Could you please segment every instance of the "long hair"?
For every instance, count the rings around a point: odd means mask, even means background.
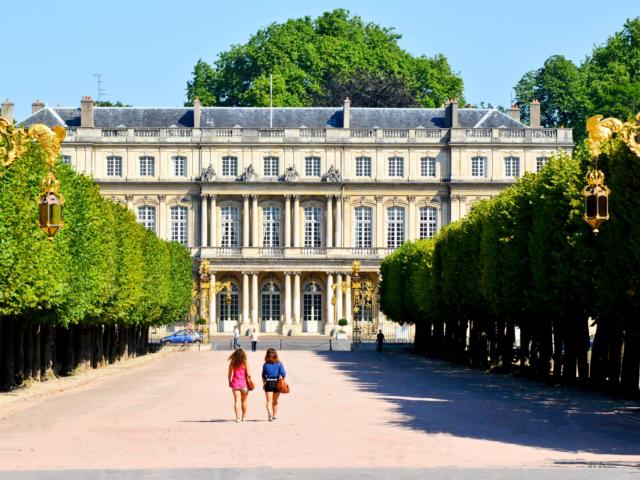
[[[232,368],[238,368],[244,365],[246,365],[247,361],[247,356],[245,352],[244,352],[242,348],[237,348],[228,358]]]
[[[266,352],[265,359],[265,363],[275,363],[279,362],[277,351],[273,348],[268,348]]]

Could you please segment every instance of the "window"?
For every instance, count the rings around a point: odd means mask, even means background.
[[[218,295],[219,317],[221,321],[230,321],[237,322],[239,318],[239,293],[238,287],[233,281],[231,284],[231,291],[230,296],[231,302],[227,303],[227,290],[222,290]]]
[[[222,176],[232,176],[234,177],[238,175],[237,171],[238,163],[238,158],[233,156],[226,156],[222,158]]]
[[[315,207],[304,207],[304,247],[309,248],[321,248],[322,226],[322,212],[321,208]]]
[[[538,172],[548,163],[549,157],[543,156],[536,158],[536,172]]]
[[[436,177],[436,159],[433,157],[422,157],[421,160],[421,177]]]
[[[320,177],[321,174],[320,159],[319,157],[305,157],[305,175],[309,177]]]
[[[304,286],[303,303],[303,322],[319,322],[322,318],[322,290],[319,284],[315,282],[311,282]],[[313,327],[305,324],[305,331],[316,331],[317,327]]]
[[[171,240],[179,242],[186,246],[188,243],[188,211],[187,207],[177,206],[171,207],[170,214],[170,218]]]
[[[401,207],[391,207],[387,209],[387,248],[397,248],[404,242],[405,236],[405,210]]]
[[[434,236],[437,230],[438,223],[437,218],[438,210],[433,207],[423,207],[419,209],[419,239],[431,238]]]
[[[280,207],[263,207],[263,247],[280,247]]]
[[[139,159],[139,168],[140,176],[155,176],[155,161],[154,157],[150,156],[141,156]]]
[[[514,157],[510,156],[511,157],[505,157],[505,177],[520,177],[520,160],[518,157]]]
[[[264,157],[264,176],[271,177],[277,177],[279,174],[279,157],[269,156]]]
[[[137,210],[137,221],[141,224],[146,228],[154,232],[156,231],[156,211],[155,207],[151,206],[140,206]]]
[[[117,176],[122,177],[122,157],[118,156],[107,156],[107,176]]]
[[[356,160],[356,177],[371,177],[371,157],[356,157],[355,162]]]
[[[172,159],[172,172],[173,176],[186,176],[186,171],[187,157],[183,156],[173,156]]]
[[[486,177],[486,170],[487,158],[485,157],[477,156],[472,158],[472,176],[479,177]]]
[[[372,248],[372,208],[368,207],[355,207],[355,235],[354,244],[356,248]]]
[[[221,216],[221,229],[220,233],[221,237],[221,247],[239,247],[239,207],[225,206],[220,208]]]
[[[64,164],[71,165],[72,161],[72,159],[70,155],[62,155],[62,161]]]
[[[281,295],[279,286],[273,282],[267,282],[262,289],[261,315],[262,321],[280,321],[281,303]]]
[[[401,157],[389,157],[389,168],[388,173],[389,177],[404,177],[404,159]]]

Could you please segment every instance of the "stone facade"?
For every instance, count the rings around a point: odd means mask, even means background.
[[[211,334],[233,331],[233,325],[289,335],[333,333],[340,317],[353,324],[350,290],[332,286],[349,284],[352,261],[361,260],[363,277],[377,283],[380,261],[403,241],[431,236],[444,225],[463,217],[476,200],[493,197],[526,171],[535,171],[554,153],[573,149],[571,129],[530,128],[520,123],[517,109],[510,110],[508,115],[489,109],[459,108],[454,100],[441,109],[375,109],[351,108],[347,100],[342,108],[201,108],[198,102],[193,108],[158,109],[94,107],[90,98],[83,97],[80,109],[39,107],[22,124],[42,123],[64,125],[69,132],[61,153],[76,170],[94,176],[104,195],[124,203],[161,238],[181,241],[192,251],[195,279],[200,258],[210,260],[212,283],[232,281],[231,305],[226,303],[224,292],[212,296],[207,309]],[[384,320],[376,306],[363,317],[374,331]],[[332,291],[339,292],[331,302]]]

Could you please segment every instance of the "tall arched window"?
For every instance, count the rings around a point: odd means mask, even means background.
[[[156,233],[156,209],[152,206],[144,205],[138,207],[137,212],[137,221],[141,224],[146,228]]]
[[[236,282],[231,282],[231,302],[227,304],[227,293],[225,290],[221,291],[218,295],[217,303],[219,311],[219,318],[221,322],[237,322],[239,318],[239,290]],[[221,331],[230,331],[227,329],[221,328]]]
[[[239,208],[231,206],[222,206],[220,209],[221,221],[220,229],[221,247],[239,247]]]
[[[175,206],[170,208],[170,222],[171,240],[176,241],[184,245],[188,245],[188,208],[181,206]]]
[[[357,248],[371,248],[372,244],[372,208],[363,206],[354,208],[354,246]]]
[[[397,248],[405,241],[405,209],[401,207],[389,207],[387,210],[387,248]]]
[[[280,207],[271,206],[269,207],[263,207],[263,247],[280,247]]]
[[[322,290],[320,286],[317,282],[313,281],[308,283],[304,286],[303,297],[303,331],[317,334],[319,325],[322,319]]]
[[[275,282],[271,281],[266,283],[265,283],[262,289],[261,302],[261,307],[262,321],[266,322],[273,321],[280,322],[281,304],[281,296],[280,287]]]

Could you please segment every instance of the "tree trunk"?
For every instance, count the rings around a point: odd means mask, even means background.
[[[17,386],[21,385],[24,380],[24,367],[25,353],[24,349],[25,319],[20,318],[14,321],[14,331],[15,353],[15,382]]]
[[[640,375],[640,334],[637,322],[636,314],[629,312],[630,318],[627,318],[624,339],[624,352],[621,375],[621,384],[624,392],[628,394],[638,394]]]
[[[56,345],[55,334],[56,332],[53,326],[46,324],[42,326],[41,351],[41,378],[46,380],[54,377],[55,375],[54,369],[56,361],[55,355]]]
[[[9,391],[15,389],[15,348],[14,327],[15,321],[11,318],[5,318],[4,322],[2,342],[2,371],[0,371],[0,389],[3,391]]]
[[[31,375],[33,379],[39,382],[41,379],[41,327],[40,322],[33,324],[32,328],[33,336],[33,352],[32,367],[32,371]]]
[[[610,320],[601,316],[597,321],[596,331],[592,347],[590,363],[590,383],[601,387],[606,383],[609,345],[610,341],[609,334],[610,327],[608,324]]]
[[[583,385],[587,385],[589,381],[589,366],[588,361],[589,339],[589,319],[585,318],[585,314],[583,314],[577,318],[576,327],[576,355],[579,383]]]
[[[24,336],[24,380],[32,378],[33,367],[34,347],[33,337],[34,333],[34,324],[29,321],[25,321]]]

